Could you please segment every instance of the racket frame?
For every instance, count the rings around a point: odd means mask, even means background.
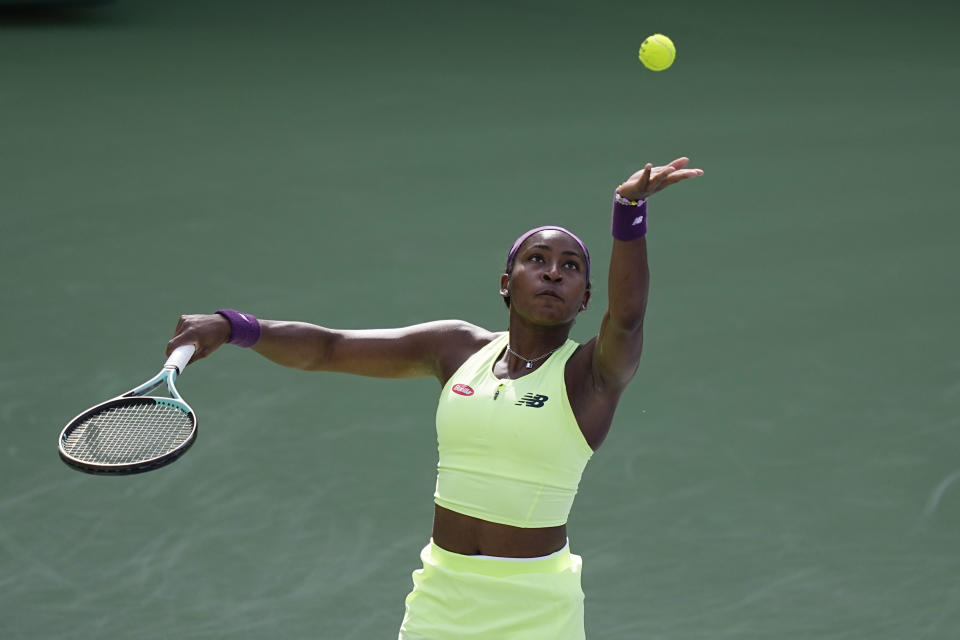
[[[175,461],[193,445],[197,435],[197,421],[195,413],[182,397],[176,388],[175,381],[191,358],[195,350],[195,345],[184,345],[174,350],[161,370],[153,377],[123,394],[89,408],[70,420],[62,430],[58,442],[58,449],[61,460],[69,466],[80,471],[96,475],[129,475],[153,470],[167,465]],[[76,458],[65,451],[64,443],[74,430],[91,416],[114,407],[131,406],[150,403],[161,404],[184,412],[189,416],[192,422],[191,432],[187,439],[174,449],[156,457],[131,463],[93,463]],[[162,397],[145,395],[165,383],[171,397]]]

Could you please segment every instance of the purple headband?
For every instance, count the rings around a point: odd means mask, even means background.
[[[575,240],[583,252],[586,262],[586,281],[590,282],[590,254],[582,240],[572,232],[562,227],[561,226],[543,226],[534,228],[521,235],[514,243],[507,256],[506,270],[508,273],[511,269],[517,253],[524,241],[534,234],[546,230],[558,230],[568,235]]]

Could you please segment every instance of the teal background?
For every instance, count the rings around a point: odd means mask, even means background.
[[[3,353],[0,363],[0,638],[393,638],[420,549],[429,536],[434,469],[434,380],[386,381],[285,370],[232,347],[187,369],[179,387],[201,417],[198,443],[181,461],[161,471],[128,478],[89,477],[65,468],[56,455],[56,434],[73,414],[154,374],[179,315],[232,306],[263,316],[366,329],[456,316],[496,330],[507,320],[496,290],[504,253],[518,233],[545,222],[567,225],[585,238],[594,255],[595,303],[573,330],[580,341],[595,334],[604,306],[611,189],[638,167],[687,155],[707,173],[651,200],[652,289],[642,367],[620,406],[612,433],[588,467],[569,523],[573,549],[584,557],[588,637],[661,639],[952,640],[960,637],[960,370],[956,183],[960,73],[956,10],[945,3],[583,2],[206,2],[124,0],[82,11],[0,12],[0,247]],[[679,50],[673,69],[652,74],[635,61],[640,41],[653,31],[670,34]]]

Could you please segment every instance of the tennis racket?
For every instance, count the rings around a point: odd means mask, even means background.
[[[83,472],[105,475],[128,475],[157,469],[174,461],[187,451],[196,439],[197,421],[195,413],[179,394],[174,383],[194,353],[195,345],[184,345],[175,349],[159,372],[149,380],[120,396],[92,407],[72,419],[61,432],[58,445],[60,457],[68,465]],[[157,397],[145,395],[165,383],[171,397]]]

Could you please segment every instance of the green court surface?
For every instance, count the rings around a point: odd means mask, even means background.
[[[623,398],[611,435],[587,468],[570,521],[572,548],[584,558],[588,638],[662,640],[955,640],[960,637],[960,225],[957,190],[960,96],[959,12],[947,3],[579,2],[258,2],[120,0],[84,11],[0,11],[0,247],[3,353],[0,363],[0,639],[395,639],[419,550],[429,538],[436,455],[433,420],[438,385],[432,380],[387,381],[286,370],[232,346],[186,370],[178,387],[200,416],[200,438],[186,457],[164,470],[127,478],[91,477],[66,468],[57,457],[55,437],[72,415],[154,373],[179,315],[235,307],[262,316],[368,329],[457,316],[497,330],[507,321],[497,290],[504,254],[527,227],[556,222],[580,233],[594,252],[594,303],[573,330],[580,341],[596,333],[604,307],[611,189],[642,164],[688,155],[707,175],[653,197],[650,204],[652,287],[641,370]],[[671,35],[679,51],[673,69],[653,74],[636,62],[637,46],[654,31]]]

